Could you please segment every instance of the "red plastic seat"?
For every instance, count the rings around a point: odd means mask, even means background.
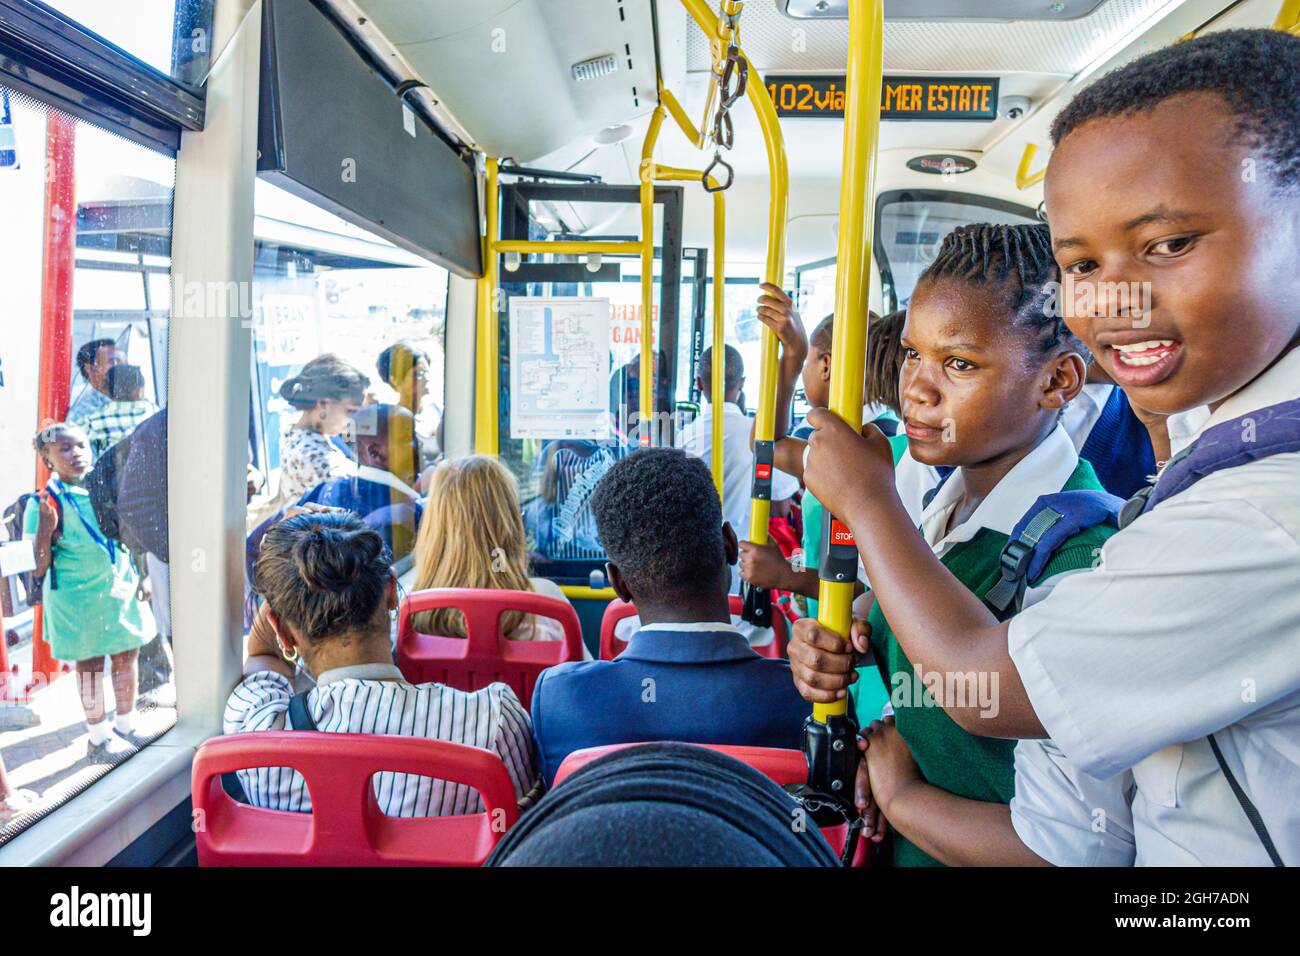
[[[196,844],[200,866],[480,866],[518,816],[516,795],[505,766],[497,755],[481,748],[428,739],[396,736],[288,731],[267,731],[212,738],[199,747],[192,766],[192,798],[196,816]],[[481,795],[485,812],[457,816],[398,818],[386,816],[378,806],[371,778],[380,771],[417,774],[471,787]],[[221,774],[260,767],[290,767],[305,778],[312,803],[311,813],[289,812],[254,807],[234,801],[222,788]]]
[[[527,708],[538,674],[561,662],[582,660],[581,626],[575,609],[565,600],[528,591],[447,588],[413,592],[400,605],[397,645],[398,665],[406,679],[412,683],[438,682],[463,690],[478,690],[498,680],[509,685]],[[505,611],[519,611],[557,620],[563,625],[564,639],[560,641],[512,640],[499,636],[499,620]],[[412,614],[439,608],[452,608],[462,612],[466,620],[467,638],[427,635],[416,632],[411,621]]]
[[[767,776],[781,787],[807,782],[808,774],[806,759],[801,751],[752,746],[693,744],[728,755],[752,767]],[[624,743],[580,749],[571,753],[562,761],[556,773],[553,786],[558,786],[567,778],[588,764],[618,750],[643,745],[638,743]],[[847,825],[842,824],[821,830],[837,857],[842,853],[847,835]],[[855,850],[852,867],[868,866],[871,851],[868,842],[860,839]]]
[[[616,598],[608,604],[602,617],[600,639],[600,660],[612,660],[626,649],[627,643],[615,637],[616,625],[622,620],[635,616],[637,612],[634,604]],[[771,659],[784,659],[789,623],[782,613],[773,613],[773,640],[767,644],[752,648],[761,656]],[[743,610],[743,599],[738,595],[729,595],[729,610],[733,616],[739,616]]]

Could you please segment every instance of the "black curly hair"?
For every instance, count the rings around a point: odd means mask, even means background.
[[[254,568],[253,585],[275,613],[303,638],[313,641],[364,629],[384,619],[379,613],[390,579],[391,557],[380,534],[351,512],[306,513],[282,520],[271,527],[262,539]]]
[[[1087,356],[1082,344],[1066,327],[1058,304],[1060,271],[1052,252],[1049,227],[1044,223],[1028,224],[974,224],[959,226],[946,236],[935,259],[920,276],[917,286],[943,279],[951,279],[979,286],[997,285],[1002,293],[1005,310],[1013,325],[1032,333],[1043,356],[1065,346]]]
[[[649,597],[660,603],[690,603],[706,590],[729,579],[722,530],[723,520],[721,506],[710,472],[703,460],[674,448],[639,449],[615,464],[600,480],[591,499],[599,541],[634,596]]]
[[[1053,145],[1058,145],[1072,132],[1092,119],[1124,116],[1148,110],[1171,97],[1192,92],[1219,94],[1236,118],[1236,136],[1246,147],[1260,150],[1264,166],[1272,172],[1277,184],[1288,191],[1300,189],[1300,38],[1278,30],[1240,29],[1208,34],[1154,51],[1105,75],[1083,89],[1058,115],[1050,128]]]

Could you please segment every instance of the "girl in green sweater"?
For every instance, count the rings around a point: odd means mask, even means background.
[[[1041,495],[1072,490],[1102,490],[1090,464],[1080,459],[1059,420],[1065,406],[1080,393],[1086,377],[1086,353],[1052,307],[1058,274],[1045,225],[977,225],[960,227],[945,238],[938,255],[917,283],[902,336],[903,363],[900,381],[902,417],[911,455],[925,465],[954,471],[929,495],[918,531],[956,578],[982,599],[1000,578],[999,558],[1013,528]],[[859,649],[869,650],[889,692],[892,717],[875,726],[883,750],[892,744],[895,760],[873,763],[870,781],[891,797],[916,781],[960,807],[955,818],[976,818],[978,807],[991,807],[992,815],[979,818],[1013,849],[1017,842],[1006,807],[1015,793],[1014,741],[970,735],[944,713],[948,698],[961,694],[996,715],[1000,690],[986,673],[932,673],[922,661],[909,661],[868,590],[855,605]],[[909,813],[904,803],[895,803],[885,810],[894,835],[889,854],[896,865],[930,865],[961,860],[945,850],[944,836],[953,818],[930,812]],[[1040,600],[1063,575],[1090,568],[1111,529],[1095,527],[1067,541],[1026,591],[1025,604]],[[865,724],[873,716],[860,700],[857,711]]]

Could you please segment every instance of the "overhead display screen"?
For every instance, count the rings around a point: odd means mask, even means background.
[[[881,119],[902,120],[990,121],[997,119],[999,79],[995,77],[924,77],[886,76],[882,86]],[[844,116],[845,76],[841,75],[769,76],[764,79],[779,117],[840,117]]]

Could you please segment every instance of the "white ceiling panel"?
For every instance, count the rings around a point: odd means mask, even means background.
[[[529,162],[580,137],[652,110],[656,102],[653,31],[648,0],[360,0],[359,5],[487,153]],[[572,64],[607,55],[614,56],[614,72],[585,82],[574,79]]]
[[[1108,0],[1089,15],[1066,21],[962,22],[886,21],[884,31],[885,70],[895,72],[1023,72],[1071,76],[1117,43],[1121,37],[1176,0]],[[772,2],[749,2],[740,17],[741,41],[748,57],[762,72],[841,71],[845,68],[848,33],[847,20],[801,20],[784,16]],[[687,70],[692,72],[709,70],[711,63],[708,43],[702,32],[692,26],[688,31]]]

